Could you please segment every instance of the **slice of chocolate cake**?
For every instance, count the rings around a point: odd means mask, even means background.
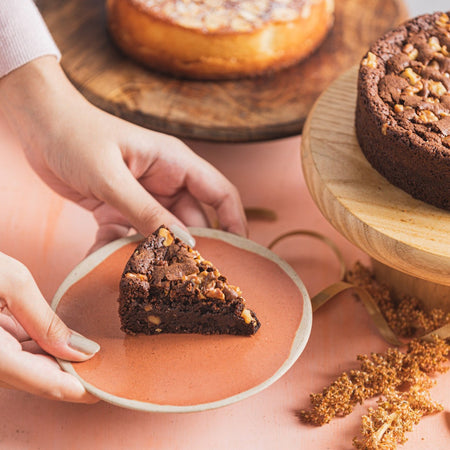
[[[211,262],[207,261],[196,251],[175,237],[168,228],[162,226],[145,240],[140,243],[127,263],[120,282],[119,313],[123,331],[129,334],[190,333],[252,335],[258,330],[260,323],[253,312],[246,307],[245,301],[239,288],[228,283],[226,279]]]

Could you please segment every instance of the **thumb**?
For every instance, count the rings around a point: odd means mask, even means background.
[[[10,311],[32,339],[36,341],[40,347],[53,356],[67,360],[82,361],[90,358],[100,349],[99,345],[67,327],[64,323],[52,310],[42,295],[31,274],[27,268],[18,261],[0,252],[0,303],[6,304]]]
[[[174,234],[189,245],[194,246],[195,240],[186,227],[179,219],[160,204],[134,177],[125,166],[123,170],[115,172],[114,180],[109,180],[102,190],[99,194],[102,200],[113,207],[122,214],[137,231],[146,236],[150,234],[163,224],[169,227]]]

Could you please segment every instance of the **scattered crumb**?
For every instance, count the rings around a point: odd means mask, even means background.
[[[423,416],[443,411],[443,407],[431,399],[429,391],[418,386],[415,386],[406,392],[400,392],[394,389],[388,391],[384,397],[377,402],[378,406],[376,409],[369,408],[369,414],[362,416],[361,434],[361,438],[354,438],[353,442],[354,448],[365,450],[381,450],[396,449],[398,444],[402,444],[406,442],[407,438],[405,433],[413,430],[414,425],[417,425]]]
[[[321,392],[310,395],[311,409],[299,411],[298,415],[301,421],[320,426],[330,422],[335,416],[345,416],[351,413],[356,404],[361,404],[367,399],[379,396],[377,409],[369,408],[368,413],[362,417],[361,436],[354,438],[353,444],[357,449],[372,450],[385,450],[396,449],[398,444],[402,444],[408,440],[405,433],[411,431],[423,416],[442,411],[442,406],[431,399],[429,390],[436,382],[429,376],[447,371],[450,351],[450,342],[435,336],[426,341],[416,336],[427,334],[450,322],[450,314],[437,309],[428,312],[422,309],[421,302],[417,299],[405,296],[396,302],[392,297],[388,287],[376,281],[372,273],[358,262],[346,275],[347,281],[365,289],[372,295],[393,331],[401,338],[412,338],[406,345],[405,351],[395,348],[389,348],[386,352],[356,356],[361,365],[359,369],[343,373],[332,383]]]
[[[440,338],[436,337],[429,341],[414,339],[407,346],[406,353],[394,348],[390,348],[384,353],[373,353],[369,356],[359,354],[357,358],[360,363],[360,369],[342,373],[331,385],[325,388],[319,393],[311,394],[310,399],[312,408],[308,410],[302,410],[297,414],[303,422],[318,425],[328,424],[335,416],[345,416],[351,413],[355,405],[363,403],[366,399],[389,393],[394,389],[399,389],[408,386],[429,389],[435,383],[428,375],[448,371],[447,357],[450,352],[450,345]]]
[[[368,268],[357,262],[352,269],[347,272],[346,279],[348,282],[365,289],[374,299],[384,316],[390,327],[398,337],[405,338],[411,338],[426,334],[450,322],[450,313],[447,313],[440,309],[436,308],[428,312],[423,308],[422,303],[419,299],[408,296],[403,296],[396,301],[392,296],[388,286],[375,280],[374,276]]]

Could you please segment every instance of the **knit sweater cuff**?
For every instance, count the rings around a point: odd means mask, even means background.
[[[61,55],[43,19],[33,1],[29,0],[0,0],[0,78],[23,65],[39,57],[49,55],[53,55],[59,60]]]

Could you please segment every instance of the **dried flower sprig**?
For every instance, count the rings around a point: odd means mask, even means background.
[[[449,369],[446,365],[447,357],[450,352],[450,346],[445,340],[435,337],[430,341],[415,339],[408,344],[405,353],[395,348],[390,348],[384,353],[373,353],[369,356],[359,354],[357,358],[360,362],[360,369],[343,373],[331,384],[319,393],[310,395],[311,409],[298,411],[298,416],[303,422],[321,426],[331,421],[334,417],[349,415],[353,410],[355,405],[375,396],[388,393],[395,389],[406,386],[419,386],[423,389],[429,389],[435,382],[426,375],[444,372]]]
[[[418,424],[421,418],[425,415],[436,413],[442,411],[442,406],[431,399],[429,391],[419,386],[415,387],[405,392],[400,392],[394,389],[390,389],[383,398],[379,399],[377,409],[369,408],[369,414],[362,416],[361,437],[354,438],[353,443],[355,448],[363,450],[392,450],[396,449],[398,444],[402,444],[407,441],[406,432],[412,431],[414,426]]]
[[[392,296],[388,286],[376,280],[371,271],[361,263],[357,262],[352,269],[347,271],[345,279],[350,283],[366,290],[372,297],[378,306],[390,327],[397,336],[404,338],[411,338],[426,334],[450,322],[450,312],[445,312],[437,307],[427,312],[420,300],[414,297],[407,296],[403,296],[397,300]]]

